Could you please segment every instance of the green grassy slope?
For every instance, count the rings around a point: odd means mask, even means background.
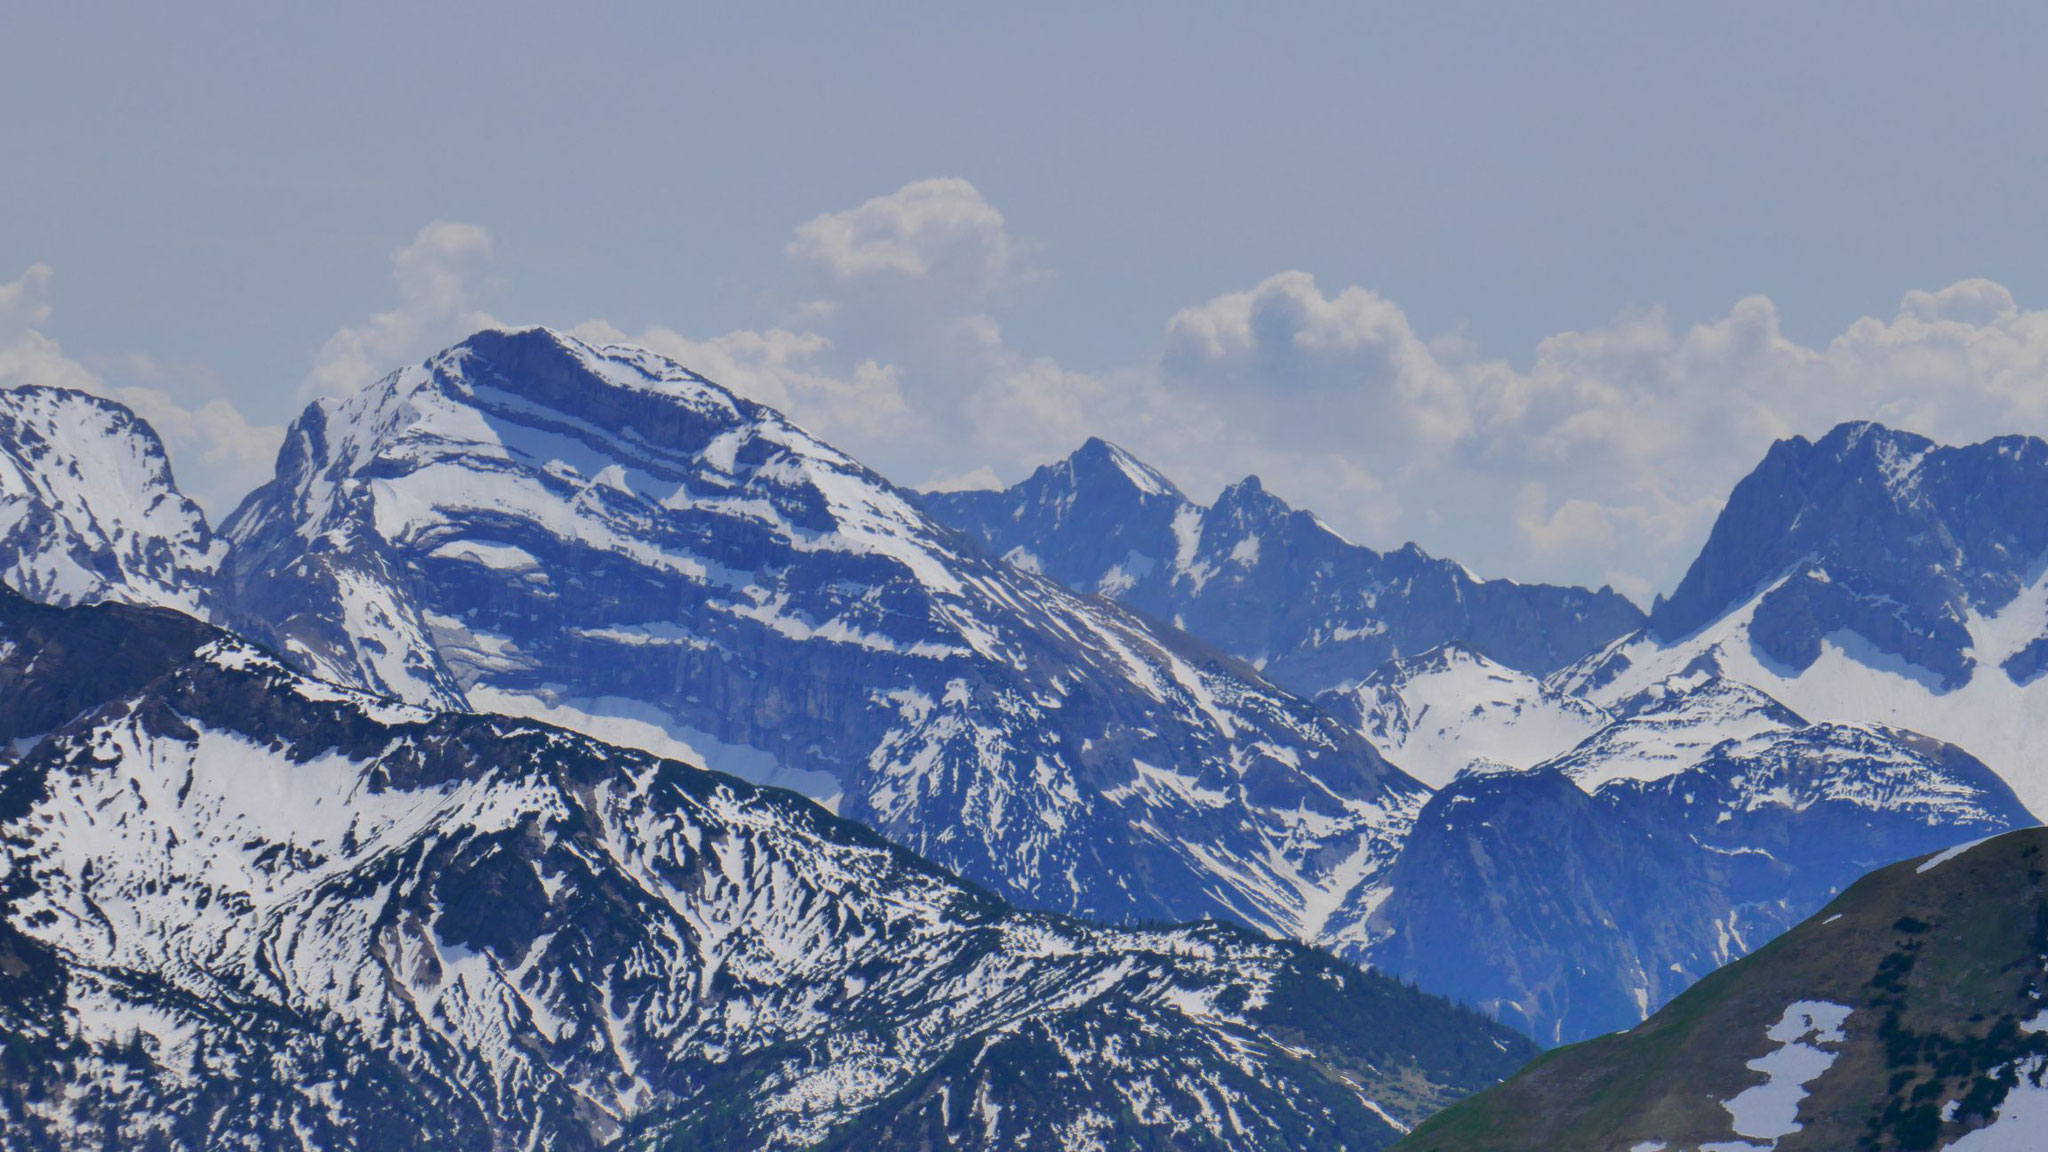
[[[1777,1139],[1776,1150],[1934,1149],[1993,1118],[2027,1058],[2048,1056],[2048,1033],[2026,1030],[2048,1003],[2048,828],[2009,832],[1919,872],[1920,860],[1889,866],[1860,880],[1821,912],[1758,951],[1711,974],[1636,1029],[1545,1053],[1507,1082],[1439,1113],[1397,1146],[1398,1152],[1607,1152],[1662,1145],[1673,1150],[1741,1139],[1723,1102],[1768,1078],[1747,1065],[1780,1046],[1765,1035],[1795,1001],[1825,1001],[1851,1008],[1832,1065],[1808,1086],[1796,1116],[1801,1127]]]

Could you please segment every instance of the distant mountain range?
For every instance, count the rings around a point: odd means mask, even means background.
[[[1552,1043],[1628,1026],[1704,974],[1790,926],[1866,869],[1970,836],[2036,822],[2027,804],[2048,811],[2048,783],[2032,755],[2048,728],[2026,704],[2027,652],[2048,645],[2048,443],[2015,437],[1959,449],[1860,423],[1818,441],[1786,440],[1738,488],[1685,581],[1644,620],[1614,594],[1480,581],[1411,547],[1386,555],[1351,544],[1246,480],[1203,509],[1126,452],[1098,440],[1006,491],[931,494],[926,505],[1013,561],[1175,622],[1302,692],[1436,792],[1388,870],[1358,889],[1328,920],[1322,942],[1496,1013]],[[1765,639],[1749,633],[1753,615],[1778,629]],[[1966,674],[1993,654],[1999,670]]]
[[[1474,1004],[1551,1044],[1634,1024],[1702,975],[1801,919],[1871,866],[2034,821],[2028,711],[2031,648],[2048,649],[2045,506],[2020,496],[1970,497],[1974,485],[2030,487],[2048,446],[2025,439],[1948,450],[1867,424],[1780,445],[1736,493],[1685,583],[1646,615],[1614,592],[1485,581],[1411,546],[1385,554],[1350,543],[1247,479],[1202,508],[1130,454],[1099,440],[1005,492],[905,492],[773,412],[658,356],[531,329],[487,331],[344,400],[315,403],[291,427],[274,476],[214,531],[175,487],[153,432],[115,404],[53,389],[0,391],[0,574],[31,597],[61,605],[106,600],[180,608],[273,652],[295,672],[442,715],[483,714],[560,725],[605,742],[797,790],[1011,904],[1127,924],[1213,917],[1320,946]]]
[[[1066,460],[1044,467],[1008,490],[928,493],[922,499],[935,517],[973,535],[993,553],[1081,592],[1099,593],[1181,628],[1250,663],[1273,683],[1305,696],[1364,680],[1388,660],[1454,642],[1472,647],[1517,670],[1542,675],[1574,660],[1644,623],[1641,611],[1618,592],[1479,580],[1455,562],[1431,557],[1413,545],[1386,554],[1346,541],[1309,512],[1294,510],[1251,477],[1224,490],[1209,508],[1195,504],[1163,476],[1115,445],[1093,438]]]

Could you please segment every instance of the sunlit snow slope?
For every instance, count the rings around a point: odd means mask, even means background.
[[[1455,642],[1410,657],[1393,660],[1357,684],[1319,694],[1316,702],[1365,736],[1406,771],[1436,788],[1475,764],[1525,768],[1568,750],[1612,720],[1610,712],[1588,701],[1547,688],[1538,677],[1508,667]]]

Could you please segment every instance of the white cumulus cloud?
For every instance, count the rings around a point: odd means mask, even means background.
[[[1176,314],[1167,324],[1162,366],[1172,389],[1202,395],[1233,410],[1239,417],[1299,434],[1319,430],[1357,450],[1363,434],[1375,449],[1420,440],[1425,447],[1439,447],[1466,435],[1473,425],[1466,394],[1455,374],[1444,366],[1396,304],[1357,286],[1326,297],[1307,273],[1289,272],[1273,276],[1251,290],[1226,294]],[[1304,413],[1316,413],[1314,422],[1299,419]]]
[[[478,330],[495,326],[497,322],[473,303],[472,269],[492,256],[493,244],[487,229],[471,223],[437,220],[422,227],[413,240],[392,255],[392,275],[399,299],[396,306],[336,332],[324,343],[300,389],[301,399],[345,395]]]
[[[919,180],[848,210],[823,214],[799,226],[784,251],[791,266],[814,279],[829,304],[841,304],[836,295],[852,284],[869,293],[903,292],[921,301],[941,292],[955,300],[980,300],[1033,275],[1002,216],[969,181],[956,178]]]

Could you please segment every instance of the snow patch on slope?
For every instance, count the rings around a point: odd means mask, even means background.
[[[2017,1083],[2006,1096],[1992,1122],[1984,1127],[1967,1133],[1946,1147],[1949,1152],[2038,1152],[2042,1145],[2043,1134],[2048,1132],[2048,1070],[2048,1059],[2034,1057],[2019,1063]]]
[[[1985,837],[1963,843],[1942,851],[1924,861],[1915,868],[1916,874],[1924,874],[1943,864],[1984,843],[1994,837]]]
[[[1766,1030],[1766,1037],[1779,1045],[1775,1050],[1747,1063],[1749,1068],[1764,1074],[1766,1079],[1723,1102],[1735,1133],[1767,1144],[1733,1142],[1704,1145],[1715,1152],[1744,1152],[1774,1148],[1778,1139],[1802,1129],[1796,1114],[1807,1093],[1806,1085],[1819,1078],[1834,1062],[1838,1053],[1829,1049],[1845,1042],[1844,1024],[1853,1011],[1849,1007],[1822,1001],[1799,1001],[1789,1005],[1777,1023]]]

